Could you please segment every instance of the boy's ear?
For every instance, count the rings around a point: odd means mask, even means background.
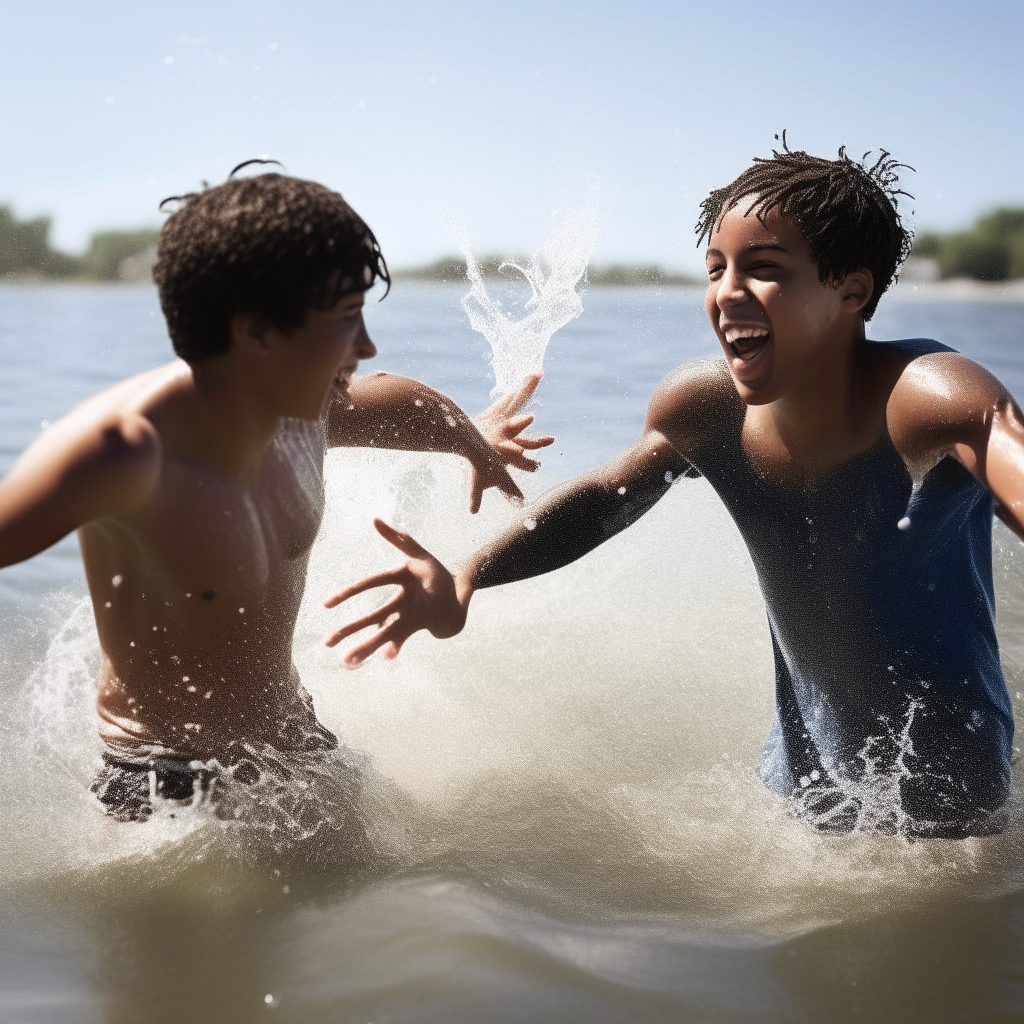
[[[848,273],[840,286],[841,301],[845,310],[852,313],[859,312],[870,300],[873,294],[874,286],[873,275],[866,267]]]
[[[232,318],[230,327],[232,348],[246,351],[256,354],[267,354],[270,349],[268,334],[269,325],[263,317],[250,313],[236,313]]]

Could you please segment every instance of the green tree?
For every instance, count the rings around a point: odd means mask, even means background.
[[[79,260],[51,248],[49,241],[50,217],[40,217],[25,221],[18,221],[9,206],[0,206],[0,277],[15,276],[33,276],[63,278],[74,276],[79,270]]]
[[[999,208],[977,220],[971,230],[948,234],[923,232],[914,240],[913,255],[935,259],[938,263],[942,278],[968,277],[980,280],[997,281],[1024,276],[1024,208]]]
[[[144,228],[133,231],[107,231],[94,234],[82,261],[84,276],[101,281],[114,281],[119,279],[121,266],[124,260],[136,256],[157,243],[159,236],[159,229]]]

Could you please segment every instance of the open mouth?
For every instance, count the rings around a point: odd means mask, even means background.
[[[744,363],[750,363],[767,348],[771,340],[771,331],[758,326],[758,328],[730,328],[725,331],[726,341],[734,355]]]
[[[771,329],[762,322],[748,323],[722,323],[721,329],[728,351],[730,369],[735,379],[755,388],[766,370],[770,369],[769,357],[772,347],[773,334]]]

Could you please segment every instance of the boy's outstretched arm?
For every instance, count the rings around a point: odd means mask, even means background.
[[[25,560],[42,551],[82,525],[101,516],[129,513],[140,506],[153,490],[159,469],[160,447],[156,433],[149,421],[137,416],[115,417],[106,422],[92,419],[86,406],[56,423],[27,448],[0,484],[0,567]]]
[[[363,591],[384,585],[399,584],[400,591],[377,610],[347,625],[327,639],[328,647],[369,626],[379,626],[375,634],[346,653],[343,663],[353,669],[379,648],[387,659],[396,656],[406,638],[423,628],[442,639],[462,631],[473,591],[542,574],[573,562],[640,518],[662,497],[677,477],[697,473],[660,432],[649,424],[640,440],[607,465],[549,491],[521,513],[509,528],[474,554],[454,575],[409,536],[378,520],[374,523],[380,533],[410,558],[403,567],[371,577],[338,593],[324,603],[331,608]]]
[[[530,374],[516,392],[499,400],[473,421],[449,398],[414,380],[391,374],[381,373],[354,379],[349,386],[349,400],[334,401],[328,414],[327,437],[328,446],[375,447],[386,449],[450,453],[465,456],[473,468],[470,507],[474,514],[479,509],[483,491],[494,485],[512,500],[522,500],[522,494],[507,472],[506,465],[533,472],[540,464],[525,453],[553,443],[551,436],[527,437],[521,434],[533,421],[533,415],[518,413],[540,383],[541,374]]]

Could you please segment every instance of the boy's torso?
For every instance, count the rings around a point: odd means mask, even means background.
[[[812,795],[839,782],[853,790],[873,771],[879,779],[896,768],[928,778],[903,784],[905,806],[913,797],[915,817],[936,820],[957,816],[953,789],[973,807],[998,807],[1006,792],[1012,717],[999,665],[991,599],[991,496],[958,461],[918,444],[898,448],[893,438],[920,438],[906,390],[905,369],[922,355],[944,351],[934,343],[867,344],[868,383],[863,422],[876,424],[839,459],[823,470],[791,455],[780,461],[778,440],[750,428],[751,412],[740,400],[722,363],[700,367],[704,388],[715,397],[703,405],[704,424],[685,423],[672,442],[714,486],[740,528],[757,569],[766,602],[776,664],[776,715],[761,774],[780,793],[809,790]],[[826,805],[833,824],[847,827],[863,813],[844,799]],[[929,371],[938,380],[943,372],[940,354]],[[909,718],[910,733],[899,738]]]
[[[95,520],[78,531],[103,653],[97,700],[102,736],[110,750],[123,757],[168,756],[222,760],[241,744],[265,742],[281,748],[320,744],[323,738],[292,664],[292,636],[305,582],[308,555],[323,513],[324,430],[320,421],[282,420],[255,471],[243,479],[232,478],[207,461],[175,453],[173,444],[163,444],[154,489],[145,504],[132,514]],[[111,396],[111,415],[121,409],[160,424],[164,391],[174,391],[174,368],[168,367],[120,386]]]

